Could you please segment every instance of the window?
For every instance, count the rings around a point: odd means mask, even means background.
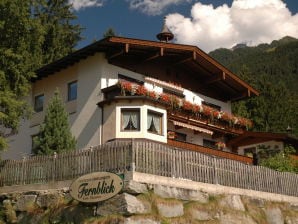
[[[140,109],[136,108],[138,109],[121,109],[121,131],[139,131],[140,129]]]
[[[77,99],[77,81],[73,81],[75,82],[68,83],[68,101],[71,101]]]
[[[163,93],[164,93],[177,96],[178,97],[183,98],[186,96],[184,94],[178,91],[176,91],[169,89],[165,87],[163,87]]]
[[[144,84],[144,82],[136,79],[134,78],[129,77],[121,74],[118,74],[118,79],[120,80],[136,83],[142,85]]]
[[[221,111],[221,107],[217,105],[204,101],[202,101],[202,104],[210,107],[218,111]]]
[[[203,139],[203,146],[214,149],[218,149],[216,145],[216,142],[211,140]]]
[[[34,110],[35,112],[39,112],[43,111],[44,95],[45,94],[40,94],[42,95],[35,96],[34,103]]]
[[[162,135],[162,116],[164,116],[160,113],[155,112],[148,110],[147,119],[147,131],[153,133],[157,134]]]
[[[186,134],[174,131],[168,130],[168,138],[173,139],[177,141],[186,142],[187,135]]]

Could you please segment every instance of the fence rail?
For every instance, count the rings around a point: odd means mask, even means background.
[[[188,179],[194,181],[255,190],[294,196],[298,196],[298,175],[293,173],[279,172],[262,167],[249,165],[232,160],[211,156],[198,152],[185,150],[158,143],[134,140],[134,141],[111,142],[88,150],[81,150],[50,156],[37,156],[19,161],[2,161],[0,174],[1,186],[32,184],[33,183],[45,183],[53,181],[70,180],[85,174],[98,171],[107,171],[119,173],[133,170],[139,172],[175,178]]]

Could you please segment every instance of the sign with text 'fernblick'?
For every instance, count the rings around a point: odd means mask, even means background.
[[[70,193],[73,198],[79,201],[84,202],[98,202],[106,200],[114,196],[120,192],[123,186],[123,181],[121,177],[116,174],[108,172],[95,172],[82,176],[78,178],[71,184],[70,189]]]

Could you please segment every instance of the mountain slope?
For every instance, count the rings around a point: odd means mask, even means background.
[[[289,124],[292,128],[297,136],[298,132],[298,39],[290,37],[285,37],[280,40],[274,41],[270,44],[262,44],[255,47],[243,47],[232,50],[226,49],[219,49],[209,53],[210,55],[243,79],[260,91],[261,95],[258,97],[238,102],[233,104],[233,109],[234,113],[251,118],[255,124],[254,130],[261,131],[284,132]]]

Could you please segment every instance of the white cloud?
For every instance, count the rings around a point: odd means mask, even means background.
[[[216,8],[211,5],[205,5],[199,2],[193,5],[191,12],[191,16],[189,18],[177,13],[168,15],[166,22],[168,26],[175,36],[176,42],[180,43],[196,45],[206,51],[210,51],[220,47],[230,48],[236,44],[246,42],[252,45],[256,45],[260,43],[268,43],[274,40],[279,39],[287,35],[295,37],[298,37],[298,13],[293,16],[282,0],[234,0],[231,7],[225,4]]]
[[[176,5],[187,2],[191,2],[191,0],[125,0],[130,3],[130,8],[133,9],[139,10],[144,13],[150,15],[158,15],[162,14],[165,9],[171,5]]]
[[[78,11],[85,8],[90,7],[99,7],[103,6],[103,4],[104,0],[68,0],[69,4],[72,4],[73,9],[77,11]]]

